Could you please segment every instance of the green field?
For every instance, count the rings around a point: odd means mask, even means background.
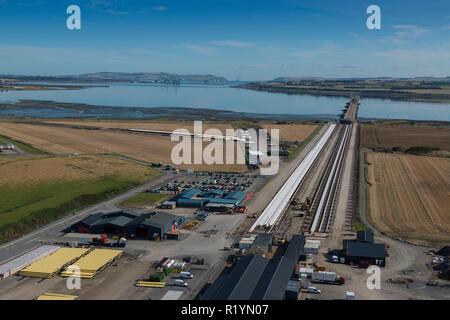
[[[148,167],[133,164],[121,160],[91,157],[74,160],[68,157],[43,157],[41,158],[21,158],[14,161],[3,159],[0,163],[0,172],[7,172],[6,176],[17,177],[10,179],[10,183],[3,183],[8,180],[3,176],[0,180],[0,242],[7,241],[55,220],[65,215],[103,200],[147,181],[160,174],[156,171]],[[44,167],[42,174],[36,172],[40,167]],[[67,176],[60,175],[62,171],[67,172]]]
[[[167,194],[155,193],[141,193],[126,200],[119,204],[123,207],[136,208],[140,208],[152,205],[162,199],[166,198]]]

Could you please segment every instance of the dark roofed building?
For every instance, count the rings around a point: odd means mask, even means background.
[[[258,285],[255,289],[250,298],[252,300],[284,300],[286,287],[294,272],[297,262],[290,258],[284,256],[276,259],[271,259],[270,264],[264,272]]]
[[[285,253],[284,256],[294,259],[296,263],[301,260],[303,261],[306,260],[306,255],[304,252],[304,248],[306,241],[306,237],[302,235],[293,235],[289,243]]]
[[[248,253],[254,254],[258,254],[263,255],[267,253],[272,251],[273,238],[273,234],[261,234],[256,237],[256,238],[252,244],[248,251]]]
[[[69,231],[71,232],[88,233],[93,233],[91,230],[93,225],[103,218],[105,214],[100,212],[91,215],[78,222],[71,226]]]
[[[155,233],[161,238],[166,233],[175,230],[176,226],[180,225],[183,221],[183,217],[181,217],[171,214],[163,212],[158,212],[143,221],[139,227],[147,229],[148,234],[147,238],[154,238]]]
[[[184,218],[182,217],[163,212],[143,213],[138,213],[127,211],[116,211],[109,213],[96,213],[76,223],[70,227],[68,231],[98,234],[124,235],[130,238],[137,238],[152,239],[156,233],[161,239],[165,233],[172,231],[183,222]]]
[[[285,293],[285,300],[298,300],[299,292],[300,294],[301,286],[300,281],[294,280],[289,280],[288,283]]]
[[[374,243],[360,242],[356,241],[354,242],[347,242],[347,245],[345,249],[346,255],[346,263],[351,263],[357,264],[362,261],[366,261],[370,264],[374,264],[384,266],[386,257],[386,250],[384,244],[380,243]]]
[[[437,251],[435,254],[443,257],[448,257],[446,258],[450,257],[450,246],[444,246],[444,247]]]
[[[228,276],[224,284],[214,295],[214,300],[248,300],[254,289],[267,264],[268,260],[258,255],[246,256],[241,258],[236,266]]]
[[[362,242],[373,243],[374,241],[374,236],[373,232],[372,232],[368,230],[357,231],[357,240],[358,242]]]
[[[343,239],[343,253],[345,256],[346,263],[359,264],[361,262],[365,262],[374,265],[385,266],[386,258],[386,249],[384,243],[374,243],[374,233],[368,230],[358,231],[356,239]]]
[[[201,299],[202,300],[214,300],[215,295],[221,287],[225,285],[228,275],[226,274],[220,274],[218,278],[212,283],[206,291],[206,292],[202,294]]]
[[[289,287],[289,283],[298,263],[298,259],[302,257],[303,247],[305,241],[305,237],[296,235],[291,240],[286,251],[284,256],[270,260],[257,255],[242,257],[229,275],[219,277],[201,297],[202,300],[225,300],[229,299],[236,300],[281,300],[285,299],[287,294],[292,299],[292,286]]]

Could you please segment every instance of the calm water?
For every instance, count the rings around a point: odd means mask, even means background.
[[[182,107],[215,109],[251,113],[311,115],[338,115],[348,99],[343,97],[319,97],[307,95],[291,95],[232,88],[227,85],[183,84],[177,87],[149,84],[107,84],[108,88],[90,88],[82,90],[17,91],[0,92],[0,102],[15,101],[22,99],[45,100],[90,104],[94,105],[130,107]],[[445,120],[449,122],[450,104],[394,101],[377,99],[362,99],[359,116],[369,118],[388,118],[422,120]]]

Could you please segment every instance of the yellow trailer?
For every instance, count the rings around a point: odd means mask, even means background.
[[[148,287],[161,288],[165,287],[166,283],[164,282],[157,282],[141,281],[137,281],[136,284],[137,287]]]
[[[77,296],[68,295],[60,294],[48,293],[44,293],[36,298],[35,300],[74,300],[79,297]]]

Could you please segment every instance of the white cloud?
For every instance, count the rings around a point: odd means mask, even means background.
[[[392,42],[396,44],[403,44],[415,39],[423,37],[426,33],[430,31],[430,30],[419,26],[413,25],[394,25],[393,28],[397,30],[394,34],[395,35],[387,37],[381,40],[384,42],[387,41]]]
[[[429,30],[418,26],[412,25],[394,25],[393,28],[403,31],[396,32],[396,34],[405,37],[416,37],[420,36],[429,31]]]
[[[377,55],[393,59],[406,60],[418,62],[427,62],[432,59],[441,60],[446,59],[450,60],[450,49],[442,47],[435,48],[424,50],[413,50],[397,49],[386,51],[380,52],[376,52]]]
[[[105,12],[112,15],[130,15],[131,13],[132,12],[126,11],[118,11],[111,9],[106,9]]]
[[[163,6],[155,6],[157,7],[153,7],[152,10],[155,11],[166,11],[167,9],[167,7]]]
[[[189,50],[199,54],[206,55],[211,55],[215,53],[216,51],[214,48],[210,47],[201,46],[188,44],[183,44],[182,46]]]
[[[223,40],[219,41],[213,41],[210,43],[217,45],[223,46],[238,47],[252,47],[253,45],[252,43],[246,42],[237,41],[229,40]]]

